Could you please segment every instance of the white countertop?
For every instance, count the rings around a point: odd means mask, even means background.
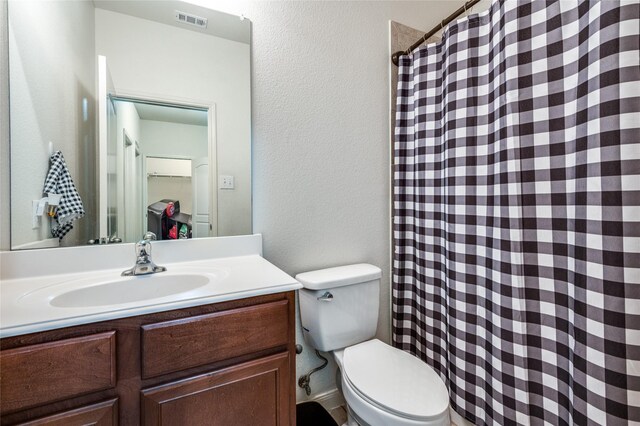
[[[22,278],[3,279],[0,286],[0,338],[89,323],[171,310],[299,289],[301,285],[293,278],[266,260],[259,254],[245,254],[240,256],[222,257],[176,262],[156,262],[167,267],[167,271],[156,274],[168,277],[192,274],[213,277],[209,284],[177,294],[145,300],[108,305],[81,307],[57,307],[49,304],[53,298],[63,293],[93,285],[97,282],[124,279],[126,284],[136,285],[136,280],[145,280],[144,276],[121,278],[122,267],[90,271],[51,275],[34,275]]]

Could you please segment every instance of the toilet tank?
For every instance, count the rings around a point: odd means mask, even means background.
[[[298,274],[295,279],[305,287],[299,291],[300,315],[304,338],[308,344],[321,351],[325,352],[347,347],[373,338],[376,334],[379,302],[380,268],[369,264],[355,264],[346,266],[325,269]]]

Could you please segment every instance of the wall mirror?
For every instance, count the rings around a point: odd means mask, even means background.
[[[43,248],[138,241],[147,230],[156,233],[158,240],[251,234],[251,108],[250,57],[251,21],[181,1],[55,0],[8,0],[11,154],[11,249]]]

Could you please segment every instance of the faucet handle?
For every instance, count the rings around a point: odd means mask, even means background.
[[[157,238],[156,234],[150,231],[149,231],[145,233],[142,239],[148,241],[153,241],[157,240]]]
[[[151,252],[151,245],[149,240],[145,239],[143,239],[136,243],[135,246],[136,255],[139,259],[142,257],[146,257],[150,256]]]
[[[142,240],[138,241],[135,246],[136,254],[139,259],[144,258],[145,262],[151,254],[151,241],[157,240],[156,234],[149,231],[144,234]]]

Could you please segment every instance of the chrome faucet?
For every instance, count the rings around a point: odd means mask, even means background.
[[[143,239],[137,242],[135,246],[136,257],[137,257],[135,265],[131,268],[122,272],[121,276],[131,276],[151,274],[166,271],[166,267],[162,266],[158,266],[151,260],[151,241],[157,239],[155,234],[152,232],[147,232],[143,237]]]

